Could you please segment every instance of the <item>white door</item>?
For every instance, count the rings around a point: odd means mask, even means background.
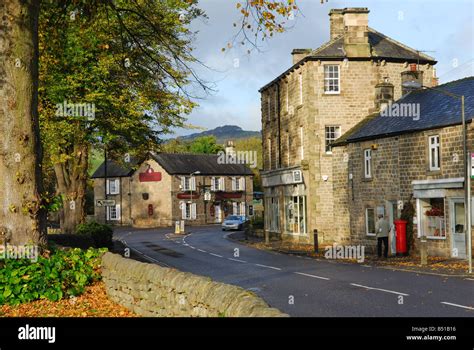
[[[217,223],[221,223],[222,221],[222,214],[220,205],[214,205],[215,215],[215,222]]]
[[[462,259],[466,259],[467,256],[466,251],[466,243],[465,222],[464,220],[465,216],[464,199],[452,199],[450,202],[450,214],[451,220],[450,224],[451,228],[450,230],[451,234],[451,257],[456,258]]]
[[[392,255],[396,255],[396,232],[394,222],[398,217],[398,211],[397,202],[393,201],[387,201],[388,213],[389,215],[388,220],[390,227],[389,239],[389,243],[390,251]]]

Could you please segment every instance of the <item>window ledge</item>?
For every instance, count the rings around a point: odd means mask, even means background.
[[[340,91],[334,92],[324,91],[324,95],[339,95],[340,93]]]

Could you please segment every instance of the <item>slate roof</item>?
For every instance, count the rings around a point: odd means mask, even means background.
[[[245,164],[218,164],[218,155],[198,154],[158,153],[150,152],[149,156],[156,161],[170,174],[188,175],[196,171],[200,171],[202,175],[253,175],[253,173]],[[107,165],[107,177],[127,177],[133,175],[137,165],[142,163],[136,159],[131,159],[131,163],[119,163],[112,160],[108,160]],[[104,178],[105,163],[103,162],[90,178]]]
[[[126,177],[130,176],[134,173],[135,169],[134,168],[139,162],[138,160],[132,157],[129,163],[120,163],[116,161],[112,160],[107,160],[107,177]],[[90,178],[103,178],[105,174],[105,162],[102,162],[101,164],[93,174]]]
[[[418,61],[421,63],[436,63],[435,59],[423,53],[417,51],[381,33],[369,27],[368,30],[368,39],[371,49],[371,59],[396,59],[406,61]],[[328,42],[312,52],[311,56],[318,58],[343,58],[346,56],[342,50],[344,42],[344,36],[340,34],[340,36]]]
[[[188,175],[193,172],[200,171],[202,175],[253,175],[253,173],[245,164],[218,164],[218,155],[200,154],[184,154],[162,153],[158,153],[150,152],[151,157],[155,160],[170,174],[175,174]]]
[[[461,124],[461,104],[460,99],[452,97],[431,89],[422,89],[424,90],[413,91],[396,101],[396,103],[412,103],[419,104],[419,119],[415,117],[404,116],[394,117],[380,115],[380,113],[366,117],[363,121],[349,131],[334,143],[334,145],[361,141],[371,139],[387,137],[395,135],[432,129]],[[465,96],[465,117],[467,122],[471,121],[474,117],[474,77],[468,77],[437,86],[435,89]]]
[[[368,30],[368,39],[371,50],[371,56],[367,58],[356,58],[368,60],[375,59],[404,62],[426,64],[424,63],[435,64],[438,62],[432,57],[407,46],[369,27]],[[318,48],[314,50],[307,56],[302,59],[269,83],[262,87],[259,91],[261,92],[277,81],[281,79],[307,61],[322,60],[342,60],[346,57],[343,49],[344,35],[340,35],[322,45]]]

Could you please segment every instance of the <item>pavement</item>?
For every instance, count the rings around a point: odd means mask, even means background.
[[[305,256],[284,254],[254,248],[229,238],[230,233],[221,231],[220,226],[211,226],[189,227],[186,235],[174,235],[170,228],[158,229],[141,229],[122,227],[115,229],[114,237],[131,249],[133,253],[150,262],[209,277],[217,281],[237,285],[253,292],[260,296],[269,304],[293,316],[334,317],[474,317],[474,278],[446,275],[442,276],[394,270],[366,264],[358,264],[329,260],[318,260]]]

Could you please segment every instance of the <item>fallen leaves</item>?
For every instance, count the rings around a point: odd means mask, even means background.
[[[138,316],[124,307],[110,300],[106,294],[104,282],[97,282],[92,285],[87,286],[83,294],[79,296],[54,302],[44,299],[22,304],[15,306],[6,305],[0,306],[0,316],[3,317],[136,317]]]

